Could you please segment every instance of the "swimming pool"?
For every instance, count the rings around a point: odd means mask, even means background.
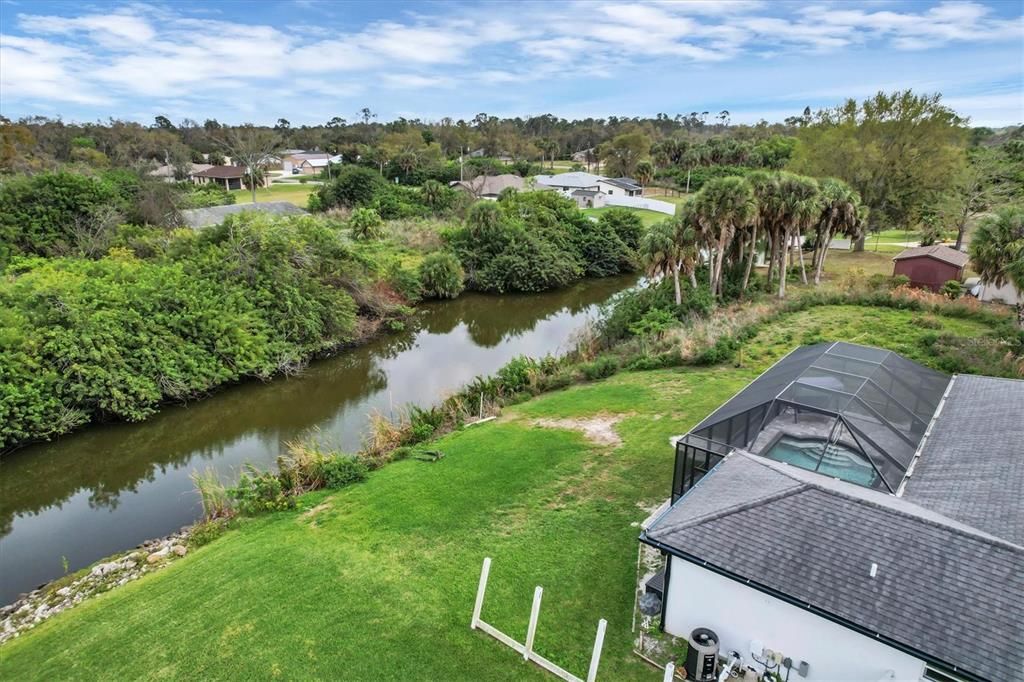
[[[766,457],[812,471],[817,467],[818,473],[867,487],[875,487],[878,477],[871,465],[862,454],[838,443],[829,446],[823,457],[822,450],[825,444],[825,440],[799,438],[783,434],[765,451],[760,454]],[[817,463],[821,459],[820,467]]]

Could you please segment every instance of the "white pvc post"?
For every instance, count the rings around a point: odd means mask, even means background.
[[[543,587],[537,586],[535,590],[524,650],[524,659],[528,660],[533,647],[543,591]]]
[[[586,682],[595,682],[598,668],[600,660],[607,623],[605,619],[600,619],[598,625],[597,632],[592,656]]]
[[[480,621],[485,592],[488,579],[491,560],[489,557],[485,557],[483,562],[471,624],[471,629],[476,629]]]
[[[674,663],[670,661],[665,668],[663,682],[672,682],[674,677],[675,667]]]

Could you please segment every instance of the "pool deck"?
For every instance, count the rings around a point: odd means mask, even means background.
[[[793,414],[782,414],[775,418],[765,426],[749,449],[751,453],[762,455],[776,440],[778,436],[785,435],[800,439],[828,439],[831,433],[835,421],[834,417],[807,412],[799,414],[798,421],[794,421]]]

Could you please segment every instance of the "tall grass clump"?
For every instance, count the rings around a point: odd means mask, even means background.
[[[228,490],[220,480],[215,470],[211,467],[207,467],[203,472],[193,471],[190,477],[201,499],[205,520],[210,521],[231,518],[234,514],[234,510]]]

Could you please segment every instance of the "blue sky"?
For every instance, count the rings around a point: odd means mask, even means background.
[[[789,2],[751,0],[668,2],[569,1],[565,2],[344,2],[337,0],[285,0],[140,3],[0,0],[0,113],[9,117],[38,114],[80,121],[114,117],[150,122],[154,116],[272,124],[280,116],[295,124],[323,122],[336,115],[351,120],[367,105],[385,121],[399,116],[437,120],[444,116],[469,119],[480,111],[507,117],[546,113],[572,118],[730,111],[733,122],[773,121],[886,88],[941,92],[948,104],[980,125],[1024,124],[1024,0]]]

